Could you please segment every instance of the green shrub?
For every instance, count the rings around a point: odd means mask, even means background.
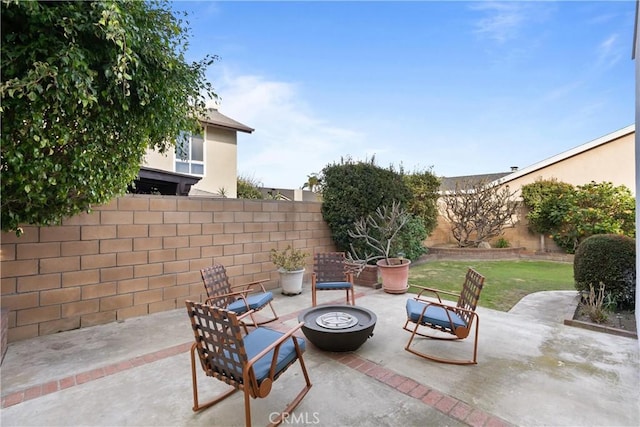
[[[552,180],[542,180],[522,187],[522,195],[524,203],[530,210],[527,216],[530,229],[534,232],[549,234],[557,245],[569,253],[574,253],[580,242],[591,235],[600,234],[622,234],[635,238],[635,200],[630,190],[623,185],[614,187],[611,182],[591,183],[575,187],[569,184]]]
[[[609,300],[616,301],[619,309],[633,309],[635,305],[635,296],[636,276],[635,265],[636,261],[635,240],[627,236],[611,234],[599,234],[586,238],[577,248],[574,259],[574,276],[575,286],[578,291],[590,292],[591,287],[597,287],[601,282],[604,286],[606,294]]]
[[[405,183],[409,188],[411,192],[411,197],[407,205],[407,211],[415,217],[421,219],[425,232],[425,238],[434,230],[437,225],[438,217],[438,210],[437,201],[440,196],[439,189],[441,181],[433,172],[431,169],[426,170],[415,170],[411,173],[402,175]]]
[[[391,167],[387,168],[382,168],[376,165],[373,161],[357,162],[350,159],[340,161],[326,166],[322,172],[322,192],[323,196],[322,209],[323,218],[327,223],[331,231],[333,240],[339,251],[350,251],[351,242],[362,253],[367,252],[361,241],[355,241],[349,235],[349,230],[353,229],[354,222],[361,218],[374,213],[378,207],[391,205],[395,200],[404,207],[411,198],[411,191],[403,181],[402,176]]]
[[[508,240],[503,237],[502,237],[498,239],[495,244],[495,248],[509,248],[510,246],[510,244]]]
[[[260,182],[251,177],[243,176],[237,176],[237,199],[263,199],[263,196],[258,187],[262,184]]]
[[[417,259],[428,251],[424,245],[424,241],[428,234],[422,219],[412,216],[400,231],[397,238],[392,247],[391,254],[396,257],[398,253],[404,253],[404,257],[413,261]]]

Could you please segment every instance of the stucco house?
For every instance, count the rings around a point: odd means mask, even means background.
[[[616,186],[624,185],[629,188],[634,196],[636,192],[635,165],[635,125],[631,125],[521,169],[514,168],[509,172],[482,175],[442,178],[441,192],[454,190],[456,182],[467,182],[475,180],[482,180],[508,186],[518,194],[521,187],[541,179],[556,179],[576,186],[596,182],[610,182]],[[552,240],[545,237],[532,234],[528,231],[526,220],[519,218],[515,226],[505,230],[505,237],[513,246],[525,248],[532,251],[553,251],[558,250]],[[425,242],[428,247],[454,243],[449,224],[444,218],[440,217],[436,228]]]
[[[237,193],[237,132],[253,133],[254,129],[220,113],[216,108],[210,108],[206,117],[201,118],[203,135],[181,134],[175,151],[162,154],[154,150],[148,150],[138,178],[147,179],[154,177],[178,182],[178,195],[181,188],[191,196],[227,197],[236,199]]]
[[[516,190],[539,179],[549,179],[554,178],[560,181],[575,185],[584,185],[592,181],[597,182],[611,182],[614,186],[626,185],[635,196],[636,191],[635,180],[635,125],[631,125],[621,129],[529,166],[515,171],[497,179],[500,184],[507,185]]]

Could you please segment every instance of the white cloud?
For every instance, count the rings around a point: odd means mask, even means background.
[[[500,43],[504,43],[516,37],[522,24],[525,19],[525,14],[522,4],[514,2],[497,2],[489,1],[476,4],[471,9],[486,12],[485,17],[479,20],[476,24],[476,33],[487,37]]]
[[[612,66],[618,62],[623,56],[623,50],[621,44],[618,39],[618,34],[612,34],[599,44],[597,49],[598,59],[598,64],[607,68]]]
[[[221,78],[213,79],[216,83],[216,89],[222,98],[220,112],[256,130],[250,135],[240,133],[238,144],[238,170],[240,175],[249,176],[269,187],[300,188],[310,174],[320,172],[323,167],[332,162],[340,160],[340,153],[345,156],[358,150],[365,136],[360,132],[337,126],[325,119],[316,116],[315,112],[308,106],[296,84],[279,81],[273,81],[257,75],[234,75],[227,70]]]

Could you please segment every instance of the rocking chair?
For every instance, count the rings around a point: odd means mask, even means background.
[[[435,289],[417,286],[421,290],[416,297],[408,300],[406,304],[407,319],[403,328],[412,334],[405,348],[408,351],[424,358],[438,362],[456,364],[477,364],[477,348],[479,317],[475,311],[480,294],[483,287],[485,278],[470,267],[467,271],[461,294],[457,294]],[[428,338],[447,340],[458,340],[466,338],[471,332],[475,320],[475,332],[473,354],[473,358],[469,360],[446,359],[421,352],[410,347],[416,335]],[[440,294],[458,296],[457,305],[448,304],[442,301]],[[428,292],[433,293],[437,299],[423,297],[423,294]],[[434,334],[428,333],[430,329],[438,331]],[[443,332],[448,335],[436,335]]]
[[[278,332],[264,327],[259,327],[248,332],[246,326],[240,321],[242,317],[249,315],[250,311],[240,315],[227,310],[196,302],[186,301],[186,305],[196,340],[190,349],[193,393],[193,411],[199,411],[214,405],[239,390],[244,392],[245,422],[246,427],[251,427],[251,417],[250,398],[264,398],[270,393],[273,383],[298,359],[306,384],[294,399],[277,418],[269,417],[270,425],[279,425],[300,402],[312,386],[302,356],[305,349],[305,340],[297,337],[293,334],[301,328],[302,322],[285,333]],[[196,352],[202,368],[207,376],[215,378],[234,388],[205,403],[199,403],[197,381]]]
[[[278,316],[275,311],[272,304],[273,298],[272,292],[266,290],[262,283],[268,281],[268,279],[262,280],[240,285],[231,286],[226,271],[225,267],[219,264],[215,264],[201,270],[201,274],[206,292],[208,297],[205,303],[234,312],[238,314],[242,314],[251,311],[250,317],[252,322],[252,326],[259,326],[277,320]],[[256,322],[253,314],[268,305],[271,310],[272,316],[260,322]],[[251,289],[254,287],[259,287],[259,289]]]
[[[355,305],[354,284],[353,275],[347,268],[344,252],[329,252],[327,253],[316,253],[314,256],[314,267],[312,275],[312,306],[317,306],[316,292],[328,290],[346,290],[346,304]],[[349,300],[349,293],[351,296],[351,303]]]

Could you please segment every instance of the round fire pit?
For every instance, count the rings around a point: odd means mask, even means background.
[[[304,335],[317,347],[323,350],[337,352],[353,351],[359,348],[372,334],[378,317],[371,311],[361,307],[346,305],[327,305],[308,308],[299,314],[298,320],[305,322],[302,328]]]

